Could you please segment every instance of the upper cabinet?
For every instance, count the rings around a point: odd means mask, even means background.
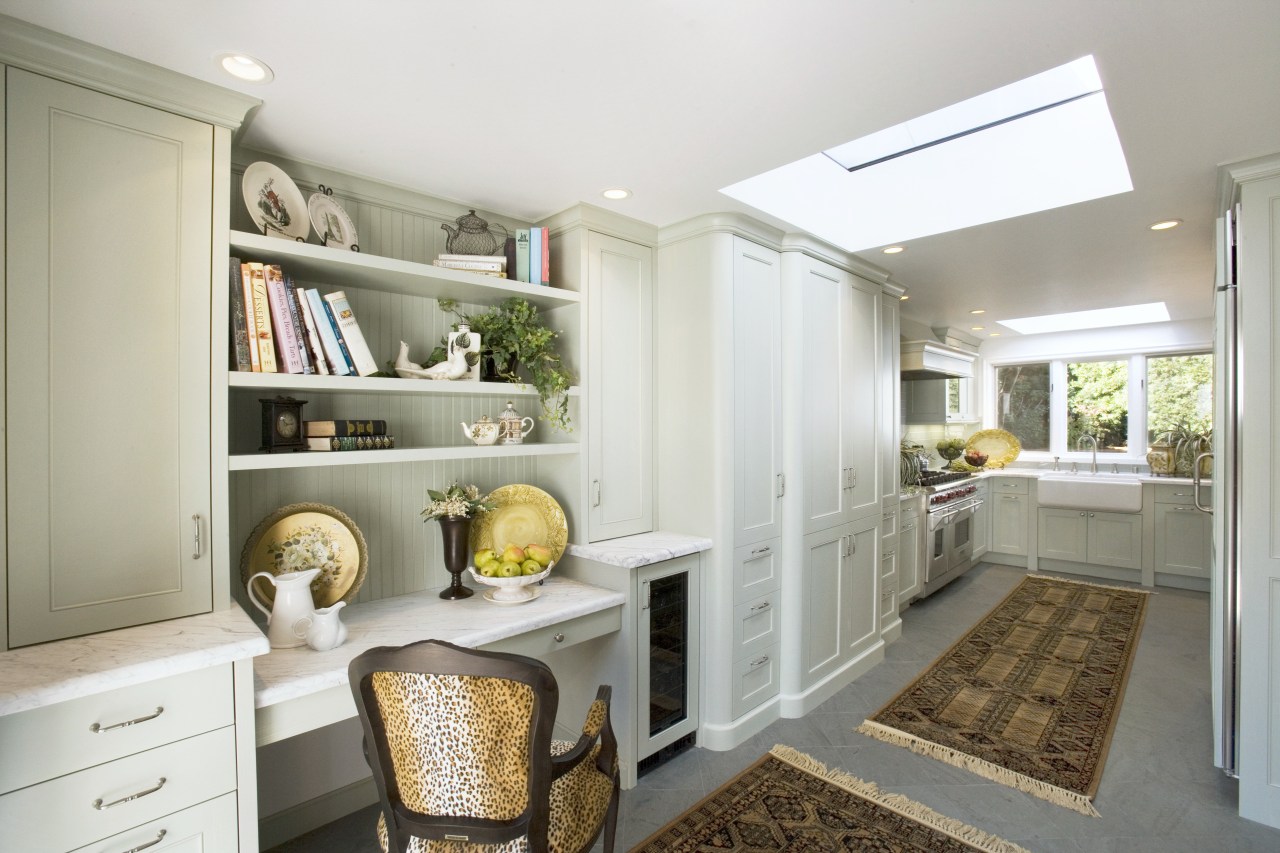
[[[210,529],[226,520],[212,516],[210,460],[210,289],[213,230],[215,127],[204,123],[10,67],[6,87],[6,184],[5,413],[11,451],[6,459],[9,647],[208,611],[214,606]]]

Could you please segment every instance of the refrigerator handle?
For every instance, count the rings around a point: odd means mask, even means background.
[[[1204,452],[1196,456],[1193,465],[1193,492],[1195,507],[1202,512],[1209,514],[1213,514],[1212,506],[1202,504],[1201,499],[1201,492],[1202,482],[1200,474],[1202,461],[1207,458],[1212,459],[1215,453],[1209,452]]]

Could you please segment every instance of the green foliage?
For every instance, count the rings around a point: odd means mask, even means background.
[[[522,297],[511,297],[482,313],[465,315],[458,312],[456,300],[439,300],[440,309],[453,313],[480,336],[484,357],[492,359],[499,376],[512,382],[526,382],[538,391],[544,419],[557,428],[568,431],[571,427],[568,412],[568,391],[575,378],[564,366],[555,344],[560,333],[545,326],[535,307]],[[442,359],[444,348],[438,348]]]
[[[1067,366],[1068,450],[1075,450],[1082,435],[1088,434],[1096,438],[1099,452],[1122,452],[1128,448],[1128,361],[1073,362]]]
[[[1212,426],[1212,385],[1213,357],[1209,354],[1153,358],[1148,360],[1148,423],[1149,441],[1153,441],[1162,433],[1182,427],[1189,433],[1207,434]]]
[[[1049,450],[1050,381],[1048,363],[1000,366],[997,370],[997,391],[998,425],[1018,438],[1023,448],[1029,450]]]

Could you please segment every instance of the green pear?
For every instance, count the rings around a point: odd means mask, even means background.
[[[523,573],[519,562],[505,560],[499,565],[498,576],[504,578],[518,577]]]
[[[491,560],[497,559],[497,554],[492,548],[483,548],[475,552],[473,556],[473,566],[479,567]]]
[[[505,562],[509,561],[517,563],[522,563],[526,558],[524,550],[515,544],[507,544],[500,558]]]
[[[527,558],[532,559],[538,562],[540,566],[545,567],[549,565],[552,559],[552,554],[551,549],[544,545],[535,543],[526,545],[525,550]]]
[[[544,567],[536,560],[532,559],[526,559],[521,566],[523,575],[534,575],[540,573]]]

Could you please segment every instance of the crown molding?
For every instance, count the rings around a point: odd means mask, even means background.
[[[714,233],[731,233],[780,251],[784,232],[738,213],[720,212],[702,215],[659,229],[658,240],[659,247]]]
[[[583,202],[545,218],[536,223],[540,227],[548,228],[552,237],[575,228],[582,228],[644,245],[653,246],[658,242],[659,230],[653,225],[595,205]]]

